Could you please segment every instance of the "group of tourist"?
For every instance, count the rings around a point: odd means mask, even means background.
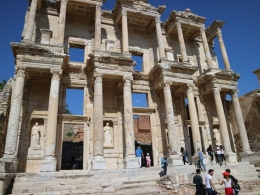
[[[209,170],[208,173],[205,178],[205,185],[203,182],[201,175],[201,169],[197,169],[196,172],[196,174],[193,179],[193,182],[196,186],[196,195],[206,195],[206,191],[208,195],[213,195],[217,194],[217,192],[215,186],[213,182],[212,177],[214,174],[214,170],[212,169]],[[223,179],[218,179],[220,185],[225,185],[225,194],[228,195],[236,195],[239,193],[240,187],[236,178],[230,174],[230,169],[226,169],[225,172],[222,173],[223,177]]]
[[[211,164],[214,164],[214,156],[216,160],[216,164],[217,162],[221,167],[224,161],[225,161],[226,164],[226,161],[224,153],[224,147],[222,145],[218,146],[216,146],[216,150],[214,152],[212,145],[209,145],[208,149],[207,147],[207,152],[208,154],[211,158]]]
[[[143,151],[142,151],[140,146],[138,146],[135,152],[136,156],[138,159],[139,163],[139,167],[142,167],[142,159],[144,159],[146,160],[146,167],[150,167],[151,165],[151,158],[149,153],[147,153],[145,158],[144,157]]]

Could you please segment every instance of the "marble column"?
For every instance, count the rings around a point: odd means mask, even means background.
[[[237,123],[239,132],[240,139],[242,146],[242,152],[249,153],[251,152],[250,145],[249,147],[249,142],[246,130],[244,123],[243,115],[242,114],[240,105],[238,97],[238,90],[233,90],[232,93],[232,97],[234,109]]]
[[[138,160],[135,156],[135,142],[134,131],[133,116],[132,99],[131,82],[133,79],[133,78],[129,76],[130,77],[124,77],[123,80],[124,84],[123,91],[124,111],[124,122],[125,140],[125,144],[126,150],[125,148],[126,153],[125,164],[125,168],[139,168]]]
[[[103,145],[104,141],[103,134],[103,94],[102,75],[97,73],[93,76],[95,76],[94,91],[94,99],[93,126],[93,154],[92,165],[92,169],[106,169],[106,165],[105,160],[103,156]]]
[[[216,109],[218,117],[220,130],[223,143],[224,148],[225,150],[225,154],[227,157],[227,161],[230,162],[237,162],[235,152],[234,154],[231,150],[230,141],[228,130],[227,128],[227,124],[226,120],[223,106],[220,93],[220,87],[217,87],[213,88],[213,94],[215,102]]]
[[[176,25],[178,37],[179,42],[180,46],[181,53],[182,57],[182,62],[186,62],[188,61],[187,56],[186,50],[185,43],[182,30],[181,24],[178,20],[176,24]]]
[[[161,84],[163,88],[164,94],[165,106],[165,110],[167,119],[168,137],[169,141],[170,153],[169,166],[183,165],[182,161],[179,156],[180,147],[178,143],[179,143],[180,137],[178,128],[176,128],[175,121],[175,119],[173,107],[172,98],[170,86],[171,83],[166,82]]]
[[[200,30],[203,44],[205,54],[206,58],[206,60],[208,67],[211,67],[212,65],[212,58],[211,56],[209,47],[207,39],[205,32],[205,28],[201,28]]]
[[[129,52],[128,33],[128,29],[127,16],[127,12],[126,10],[122,10],[121,15],[122,13],[122,39],[123,53],[127,53]]]
[[[194,96],[193,91],[194,84],[188,84],[187,87],[187,91],[188,105],[190,117],[192,133],[192,137],[194,146],[195,153],[196,155],[197,148],[200,148],[202,152],[202,147],[200,133],[199,128],[198,119],[195,102],[194,100]]]
[[[159,50],[160,57],[163,58],[165,57],[164,47],[163,45],[162,36],[161,25],[160,16],[156,16],[155,19],[156,26],[157,38]]]
[[[4,157],[16,158],[16,151],[18,135],[19,126],[20,120],[20,116],[22,105],[22,100],[24,88],[25,76],[25,70],[23,69],[18,69],[15,78],[15,87],[14,85],[15,90],[12,91],[12,95],[10,111],[7,129],[6,141],[5,146]]]
[[[35,19],[37,8],[37,4],[38,0],[33,0],[31,1],[30,10],[26,23],[25,31],[24,35],[24,39],[22,40],[31,41],[33,32],[34,25]]]
[[[230,70],[230,68],[231,70],[230,65],[227,54],[224,43],[221,30],[219,27],[217,30],[217,35],[219,42],[220,48],[222,55],[222,56],[226,70]]]
[[[61,3],[59,17],[59,21],[57,37],[57,44],[63,46],[64,42],[65,28],[66,20],[66,16],[67,4],[68,0],[61,0]]]
[[[45,154],[44,159],[42,163],[42,166],[41,171],[45,172],[46,171],[55,171],[56,169],[57,160],[55,155],[56,145],[57,126],[58,118],[58,109],[59,99],[60,83],[60,79],[62,72],[62,70],[58,69],[51,69],[52,76],[50,90],[49,99],[48,112],[47,127],[45,143]]]
[[[101,5],[96,5],[95,20],[95,49],[100,49],[101,43]]]

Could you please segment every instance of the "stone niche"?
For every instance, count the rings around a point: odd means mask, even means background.
[[[26,172],[40,172],[41,168],[42,160],[44,156],[45,140],[46,126],[44,118],[32,118],[30,124],[30,146],[28,150],[28,153],[26,167]]]

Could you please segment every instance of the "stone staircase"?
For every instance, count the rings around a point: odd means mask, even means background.
[[[192,184],[192,175],[195,171],[195,165],[185,165],[187,166],[172,167],[168,168],[168,174],[171,180],[171,189],[162,188],[160,180],[163,177],[160,177],[161,168],[156,167],[135,169],[111,170],[86,171],[78,170],[74,170],[55,172],[27,173],[22,173],[16,174],[13,185],[8,189],[7,194],[24,195],[63,195],[86,194],[105,194],[109,195],[116,194],[164,194],[193,195],[195,194],[195,190]],[[219,194],[223,194],[224,190],[224,186],[219,186],[217,178],[222,179],[222,173],[226,168],[230,169],[232,174],[238,179],[242,188],[241,195],[260,195],[260,189],[257,189],[257,186],[247,190],[243,183],[254,182],[259,182],[258,186],[260,186],[260,180],[257,176],[256,168],[247,162],[242,162],[240,163],[225,165],[221,167],[218,165],[207,165],[207,170],[211,168],[215,170],[213,178],[215,185],[218,190]],[[203,172],[203,181],[207,172]]]

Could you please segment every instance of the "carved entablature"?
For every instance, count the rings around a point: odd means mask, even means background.
[[[132,86],[133,92],[140,92],[138,93],[146,92],[150,91],[150,86],[148,85],[150,85],[149,81],[145,80],[133,80],[132,82]]]
[[[221,87],[221,91],[223,92],[228,91],[232,89],[236,89],[238,84],[238,82],[237,82],[240,77],[240,75],[233,72],[234,71],[229,71],[211,68],[198,77],[197,83],[198,87],[201,87],[203,95],[211,92],[214,87]]]
[[[215,21],[206,29],[206,33],[208,42],[211,42],[217,35],[218,29],[222,28],[225,24],[225,22],[223,21],[217,20]]]

